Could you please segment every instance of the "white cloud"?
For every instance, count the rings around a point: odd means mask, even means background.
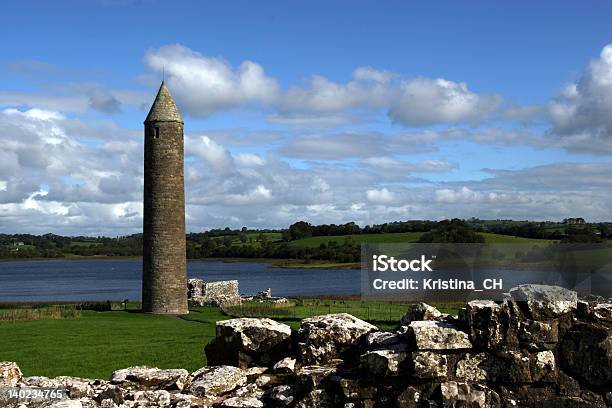
[[[378,70],[371,67],[357,67],[353,73],[353,77],[357,80],[368,81],[372,81],[382,83],[387,83],[399,75],[387,70]]]
[[[335,82],[321,76],[313,76],[305,87],[291,86],[283,96],[280,108],[286,114],[292,112],[314,112],[321,113],[338,112],[357,108],[386,109],[390,118],[395,122],[408,126],[425,126],[442,123],[478,122],[493,116],[501,102],[501,97],[494,95],[480,95],[470,91],[465,83],[459,83],[443,79],[416,78],[393,81],[399,75],[386,71],[379,71],[364,67],[354,70],[353,80],[344,84]]]
[[[401,82],[399,98],[390,106],[389,116],[392,120],[408,126],[421,126],[442,123],[477,122],[496,112],[501,100],[500,96],[488,95],[479,95],[470,91],[465,83],[458,83],[443,79],[435,79],[420,78]]]
[[[164,71],[171,90],[184,111],[195,116],[207,116],[216,111],[235,108],[245,104],[256,102],[263,103],[273,102],[277,98],[278,90],[278,85],[275,79],[268,77],[261,66],[251,61],[243,61],[238,68],[234,68],[227,62],[219,58],[205,56],[181,45],[177,44],[149,50],[145,55],[145,64],[158,72]]]
[[[104,225],[104,229],[110,233],[112,228],[119,230],[126,227],[115,224],[108,220],[102,223],[76,215],[84,213],[83,207],[114,205],[140,201],[142,188],[142,169],[138,163],[142,163],[142,145],[131,140],[130,132],[100,132],[108,135],[109,141],[100,140],[95,148],[84,143],[79,139],[83,134],[73,129],[84,130],[80,123],[67,119],[58,112],[33,109],[22,111],[11,109],[0,112],[0,143],[4,146],[0,155],[0,178],[6,185],[0,191],[0,227],[19,226],[30,231],[43,232],[74,225],[91,223],[88,227]],[[94,134],[84,133],[88,138]],[[117,137],[121,142],[111,140]],[[138,227],[136,222],[130,228]]]
[[[478,192],[474,191],[467,187],[465,185],[459,189],[440,189],[435,191],[435,199],[437,202],[450,203],[455,203],[459,202],[466,203],[474,203],[478,202],[482,200],[482,195]]]
[[[554,126],[553,131],[564,136],[582,137],[592,143],[596,143],[601,139],[608,139],[612,138],[612,83],[612,43],[603,48],[598,59],[592,60],[578,81],[565,87],[558,97],[549,104],[549,112]]]
[[[319,126],[339,125],[355,120],[349,113],[354,110],[374,112],[386,111],[393,121],[406,126],[424,126],[442,123],[478,122],[493,116],[502,99],[495,95],[480,95],[469,90],[467,84],[444,79],[412,78],[401,78],[399,74],[370,67],[356,67],[349,82],[336,82],[322,75],[312,75],[302,84],[289,85],[286,90],[281,90],[276,79],[267,75],[261,65],[251,61],[244,61],[237,69],[222,59],[203,55],[179,44],[149,50],[144,57],[145,65],[158,72],[165,71],[168,82],[181,108],[194,116],[208,116],[214,112],[242,107],[248,104],[258,103],[277,110],[267,118],[270,122],[297,125],[315,124]]]
[[[387,204],[392,203],[395,199],[395,194],[390,191],[386,188],[380,189],[372,189],[366,191],[366,196],[367,200],[373,203],[380,204]]]
[[[281,112],[289,113],[294,112],[313,112],[322,113],[335,112],[360,107],[382,107],[389,98],[389,90],[387,86],[376,82],[366,83],[359,81],[353,81],[343,84],[334,82],[322,76],[316,75],[310,78],[306,86],[292,86],[284,93],[280,106]]]
[[[469,124],[494,118],[528,121],[543,116],[539,106],[522,106],[499,109],[500,97],[475,93],[466,84],[442,79],[404,78],[394,73],[366,67],[356,68],[348,82],[336,82],[319,75],[284,90],[258,64],[247,61],[236,67],[220,59],[204,56],[181,46],[169,46],[147,52],[146,63],[156,71],[165,67],[172,92],[189,114],[204,116],[214,112],[256,104],[265,105],[263,116],[269,123],[296,126],[282,132],[236,128],[187,133],[185,142],[186,154],[187,221],[190,232],[209,227],[285,227],[300,218],[316,223],[356,222],[363,224],[405,219],[458,217],[552,219],[579,216],[592,220],[610,219],[611,166],[606,163],[559,163],[517,170],[483,169],[489,177],[478,181],[439,182],[440,174],[458,169],[458,164],[445,159],[444,142],[469,141],[501,147],[530,146],[540,149],[560,148],[599,154],[612,154],[608,111],[611,70],[609,51],[590,65],[580,81],[570,86],[549,106],[558,137],[525,128],[449,127],[392,134],[358,130],[378,127],[376,122],[349,131],[323,132],[318,129],[346,125],[388,112],[394,121],[408,127],[454,123]],[[96,86],[80,86],[71,90],[80,97],[68,100],[31,98],[24,94],[13,100],[13,105],[34,106],[30,109],[4,109],[0,114],[0,231],[52,232],[95,235],[139,232],[142,224],[142,130],[123,128],[111,122],[81,122],[69,114],[94,108],[112,113],[114,101],[133,106],[142,101],[141,93],[110,90],[91,103]],[[426,159],[413,155],[433,151]],[[7,93],[0,93],[0,104],[7,99]]]
[[[201,136],[195,139],[187,137],[185,150],[186,156],[195,156],[204,160],[212,170],[218,173],[225,173],[231,171],[233,167],[233,159],[229,152],[222,146],[206,136]]]
[[[266,165],[266,160],[260,156],[256,154],[248,153],[240,153],[234,155],[234,159],[239,166],[250,167],[258,167]]]
[[[244,193],[240,194],[231,194],[227,195],[224,199],[224,203],[227,205],[238,206],[244,205],[259,204],[264,203],[268,201],[272,198],[272,191],[263,185],[258,185],[253,189]]]

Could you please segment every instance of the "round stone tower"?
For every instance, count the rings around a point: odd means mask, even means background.
[[[165,83],[162,82],[155,100],[144,123],[145,132],[144,163],[144,199],[142,307],[144,312],[159,314],[188,314],[187,293],[185,217],[184,180],[184,153],[183,122],[176,105]]]

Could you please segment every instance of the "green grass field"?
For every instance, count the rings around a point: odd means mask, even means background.
[[[77,247],[94,247],[101,246],[104,244],[100,242],[75,241],[73,241],[69,244],[72,246]]]
[[[51,376],[66,375],[106,379],[116,369],[134,365],[149,365],[164,368],[182,367],[192,371],[206,365],[203,347],[215,336],[215,321],[228,318],[219,309],[209,308],[197,312],[199,322],[172,317],[151,315],[122,311],[97,312],[83,311],[80,318],[8,322],[0,322],[0,361],[16,361],[27,376],[36,375]]]
[[[293,241],[289,244],[297,248],[308,248],[317,247],[322,243],[327,243],[334,241],[341,243],[348,237],[354,239],[356,243],[360,244],[365,243],[413,243],[417,242],[423,233],[419,232],[409,232],[405,233],[368,234],[360,234],[344,236],[325,236],[311,237]],[[503,235],[490,233],[483,233],[486,243],[522,243],[545,242],[553,242],[549,240],[542,240]]]
[[[260,317],[272,317],[298,330],[301,318],[330,313],[348,312],[365,320],[370,320],[381,329],[387,330],[397,328],[401,317],[407,308],[406,304],[382,302],[363,302],[359,300],[324,299],[292,299],[289,305],[277,307],[255,303],[224,313],[221,309],[208,307],[192,308],[189,315],[178,317],[152,315],[139,313],[135,310],[95,312],[86,310],[81,312],[79,317],[53,318],[37,320],[0,321],[0,361],[16,361],[26,376],[40,375],[51,377],[66,375],[90,378],[108,378],[114,370],[134,365],[146,365],[164,368],[183,368],[193,371],[207,364],[202,348],[215,336],[215,322],[239,316]],[[439,310],[450,313],[456,313],[456,308],[448,306]]]
[[[481,233],[485,238],[485,243],[539,243],[537,242],[546,243],[556,242],[552,240],[538,239],[528,238],[497,234],[489,233]]]
[[[327,243],[333,241],[340,243],[344,242],[349,237],[355,240],[355,242],[359,244],[366,243],[394,243],[417,242],[422,233],[416,232],[409,232],[407,233],[370,234],[358,234],[342,236],[322,236],[306,238],[290,242],[290,245],[299,248],[306,248],[319,247],[321,243]]]
[[[260,235],[264,235],[267,240],[271,242],[278,241],[282,239],[282,233],[268,232],[270,233],[258,233],[252,232],[245,234],[248,241],[252,240],[254,242],[258,241]],[[240,245],[244,243],[240,239],[240,235],[229,235],[232,239],[232,245]],[[213,239],[218,240],[223,240],[227,235],[223,236],[219,236],[211,238]]]

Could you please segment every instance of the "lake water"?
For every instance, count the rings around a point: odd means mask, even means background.
[[[0,262],[0,302],[59,301],[97,301],[129,299],[138,301],[141,297],[141,275],[142,261],[138,259],[96,259],[92,260],[25,260]],[[274,296],[357,295],[361,292],[362,277],[359,270],[332,269],[302,269],[276,268],[264,262],[232,262],[193,260],[188,262],[188,275],[210,281],[235,279],[239,281],[240,293],[253,294],[270,287]],[[526,271],[488,271],[472,274],[465,271],[437,272],[426,277],[446,278],[460,277],[482,281],[485,277],[503,277],[505,291],[514,286],[525,283],[535,283],[558,284],[587,293],[592,292],[612,297],[612,273],[594,275],[595,280],[580,278],[570,274],[569,280],[555,273],[537,273]],[[435,291],[426,295],[431,300],[439,293]],[[364,274],[364,289],[370,286]],[[368,288],[362,293],[367,294]]]
[[[141,297],[141,275],[142,261],[138,259],[97,259],[95,260],[52,260],[12,261],[0,262],[0,302],[53,301],[76,301],[87,300],[96,301],[129,299],[138,301]],[[275,268],[266,263],[254,262],[231,262],[194,260],[188,262],[188,277],[201,278],[207,281],[214,281],[236,279],[240,281],[240,291],[245,294],[253,294],[270,287],[274,296],[339,295],[351,295],[360,293],[360,270],[327,269],[323,270],[303,269]]]

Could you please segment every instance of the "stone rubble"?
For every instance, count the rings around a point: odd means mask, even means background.
[[[272,296],[271,288],[258,292],[255,296],[250,296],[242,295],[241,298],[242,301],[247,301],[263,303],[284,304],[288,303],[288,299],[284,297],[276,297]]]
[[[239,292],[239,282],[235,280],[207,282],[198,278],[190,278],[187,283],[188,303],[193,306],[204,306],[225,307],[238,306],[244,301],[265,303],[282,304],[288,303],[288,299],[283,297],[273,297],[270,288],[259,292],[253,296],[241,295]]]
[[[268,319],[234,319],[217,322],[217,337],[205,348],[209,365],[190,374],[181,369],[172,370],[147,367],[131,367],[116,371],[108,381],[67,377],[23,377],[16,363],[0,362],[0,387],[56,387],[68,390],[68,398],[55,404],[37,400],[26,406],[0,400],[0,406],[9,408],[26,407],[124,408],[149,407],[189,408],[338,407],[342,408],[411,407],[612,407],[612,323],[610,319],[610,300],[578,300],[575,294],[560,288],[531,285],[512,290],[509,297],[500,302],[470,301],[456,318],[444,315],[430,305],[412,305],[396,331],[381,331],[371,324],[344,313],[318,316],[303,320],[297,333],[287,325]]]

